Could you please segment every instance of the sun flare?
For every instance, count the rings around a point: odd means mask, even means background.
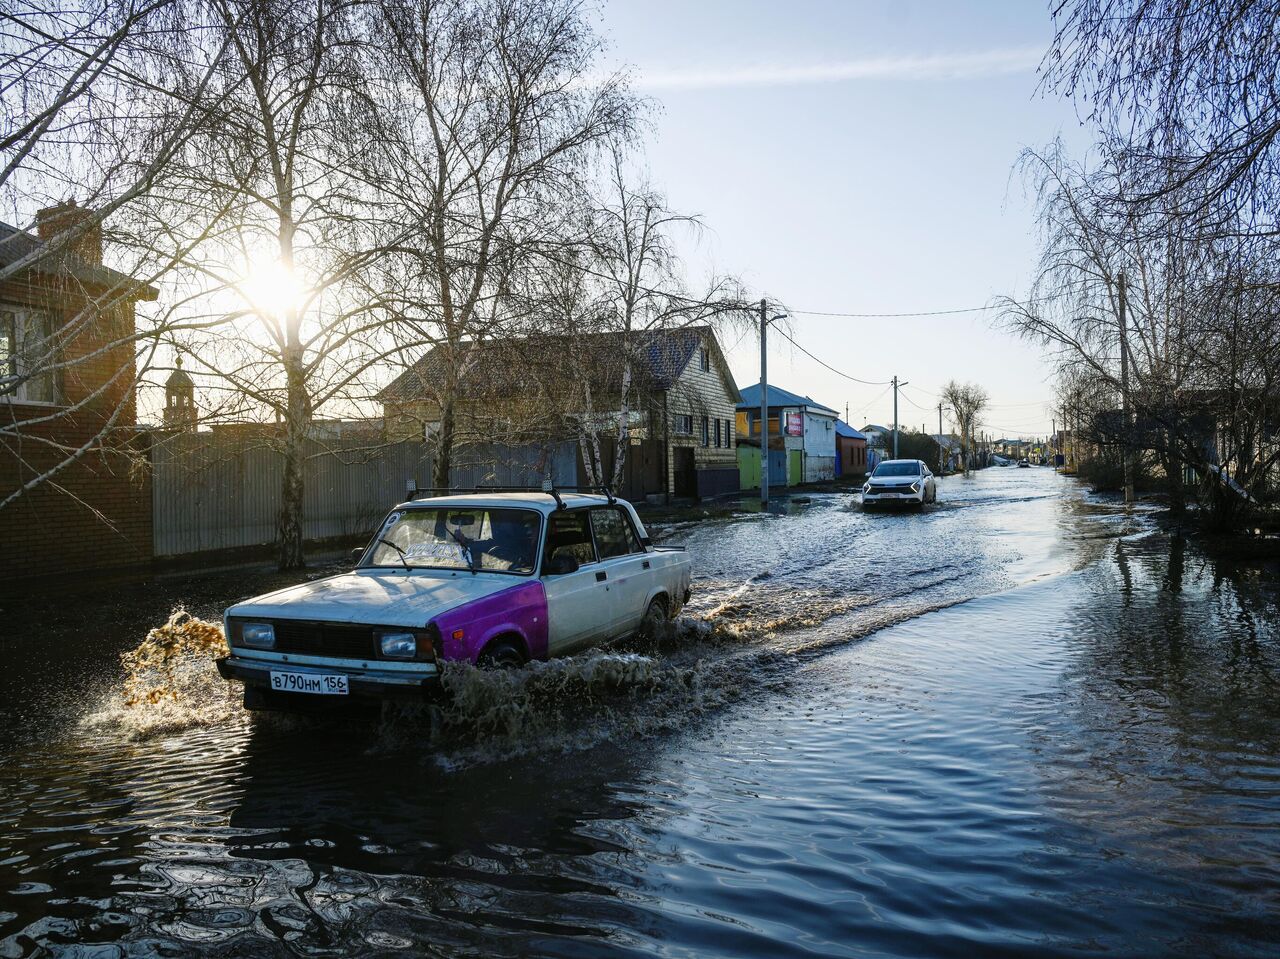
[[[265,259],[253,265],[238,286],[241,292],[253,309],[265,318],[281,321],[290,311],[299,309],[303,304],[309,292],[295,271],[284,264],[278,259]]]

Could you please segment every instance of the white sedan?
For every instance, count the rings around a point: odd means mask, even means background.
[[[412,500],[394,508],[363,551],[355,570],[246,600],[226,610],[225,629],[231,654],[216,663],[223,678],[244,683],[247,709],[286,709],[310,696],[420,696],[436,685],[446,659],[499,668],[568,654],[622,636],[649,631],[675,616],[690,598],[690,560],[682,548],[654,547],[632,505],[613,496],[551,490],[545,493],[485,492]]]
[[[936,484],[934,476],[922,460],[885,460],[877,466],[862,488],[862,503],[864,510],[883,505],[909,505],[919,507],[936,501]]]

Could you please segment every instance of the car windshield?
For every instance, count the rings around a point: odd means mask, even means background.
[[[919,465],[915,463],[882,463],[876,467],[873,476],[877,478],[888,477],[903,477],[920,475]]]
[[[377,536],[367,566],[478,570],[526,575],[533,572],[536,558],[540,516],[535,510],[470,507],[462,506],[443,508],[418,508],[393,511],[387,518]]]

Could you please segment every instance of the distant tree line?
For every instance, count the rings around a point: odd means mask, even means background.
[[[1188,477],[1209,524],[1233,528],[1276,499],[1280,441],[1280,103],[1275,93],[1280,65],[1280,5],[1242,0],[1071,0],[1055,8],[1056,37],[1045,62],[1044,87],[1083,101],[1100,135],[1087,158],[1070,158],[1060,144],[1023,154],[1022,167],[1039,201],[1043,246],[1037,281],[1026,300],[1004,302],[1004,315],[1018,331],[1050,347],[1059,375],[1059,420],[1109,462],[1120,485],[1130,487],[1143,471],[1162,477],[1173,507],[1182,509]]]

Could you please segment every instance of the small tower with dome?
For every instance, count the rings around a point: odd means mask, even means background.
[[[165,427],[169,429],[188,429],[196,426],[197,412],[194,400],[194,380],[182,369],[183,361],[180,353],[175,359],[175,369],[165,382],[165,405],[163,417]]]

